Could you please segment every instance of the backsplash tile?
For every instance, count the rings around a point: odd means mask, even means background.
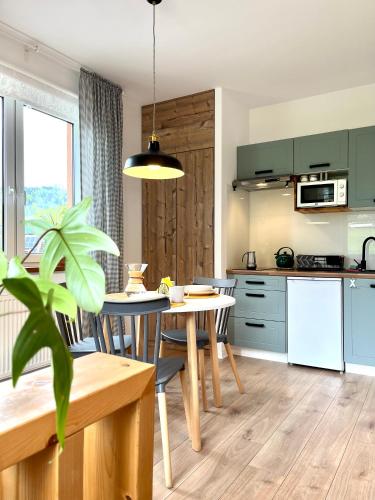
[[[270,190],[249,193],[249,249],[256,250],[258,267],[271,267],[275,265],[274,254],[281,246],[290,246],[296,254],[338,254],[346,256],[345,263],[346,267],[355,264],[354,259],[360,260],[363,240],[368,236],[375,236],[375,212],[369,211],[362,211],[321,214],[302,214],[294,211],[294,198],[282,196],[283,190]],[[367,260],[368,268],[375,269],[375,243],[369,243],[367,253]]]

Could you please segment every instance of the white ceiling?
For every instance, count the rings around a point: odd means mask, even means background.
[[[158,101],[220,86],[250,94],[253,106],[292,99],[375,82],[375,0],[164,0],[157,8],[157,61]],[[152,100],[151,84],[151,33],[152,7],[144,0],[0,0],[0,20],[81,63],[138,94],[143,104]]]

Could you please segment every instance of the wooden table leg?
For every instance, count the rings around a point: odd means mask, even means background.
[[[208,328],[208,332],[210,343],[210,357],[211,361],[212,377],[214,397],[214,402],[216,407],[222,407],[222,401],[220,383],[219,365],[218,360],[217,340],[217,336],[216,332],[214,310],[209,310],[211,311],[207,311]]]
[[[197,350],[196,339],[196,333],[195,312],[188,312],[186,316],[187,344],[189,373],[190,385],[190,413],[191,431],[192,447],[194,451],[201,451],[200,420],[199,393],[198,376]]]

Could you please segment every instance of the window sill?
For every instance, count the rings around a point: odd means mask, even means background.
[[[39,263],[25,263],[24,266],[27,271],[32,274],[40,272],[39,271]],[[55,272],[64,272],[65,270],[65,263],[64,259],[60,261],[55,270]]]

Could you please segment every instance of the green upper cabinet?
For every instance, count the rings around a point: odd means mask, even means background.
[[[237,178],[241,180],[259,176],[260,177],[276,175],[289,175],[293,173],[293,139],[282,140],[241,146],[237,147]]]
[[[349,207],[360,208],[375,207],[375,126],[363,128],[355,129],[349,131],[349,180],[348,184],[349,192]]]
[[[303,174],[331,170],[339,170],[348,169],[348,130],[332,132],[307,136],[296,138],[294,140],[294,174]]]

